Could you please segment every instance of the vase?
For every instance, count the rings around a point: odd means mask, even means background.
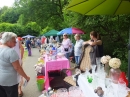
[[[110,76],[109,75],[109,64],[107,62],[104,66],[104,70],[106,74],[106,77]]]
[[[111,68],[109,72],[109,76],[113,83],[118,84],[118,82],[121,72],[121,71],[118,67],[117,69]]]

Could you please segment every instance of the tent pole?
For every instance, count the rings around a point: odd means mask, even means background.
[[[130,89],[130,26],[129,28],[129,38],[128,51],[128,86]]]

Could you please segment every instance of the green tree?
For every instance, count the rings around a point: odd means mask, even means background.
[[[1,22],[15,23],[16,23],[19,17],[19,13],[16,12],[14,8],[8,8],[8,10],[4,11],[5,12],[1,14]]]
[[[25,33],[28,34],[34,35],[37,36],[40,34],[41,28],[36,22],[29,22],[25,27]]]
[[[63,19],[64,19],[62,14],[63,14],[62,10],[65,5],[66,5],[68,0],[16,0],[15,4],[16,8],[20,9],[25,18],[27,19],[26,22],[33,21],[37,22],[42,28],[45,28],[46,26],[50,26],[54,28],[55,29],[60,29],[60,25],[63,21]]]
[[[25,20],[24,15],[22,13],[19,17],[19,19],[17,21],[18,24],[23,25],[26,23]]]
[[[5,23],[0,23],[0,32],[13,32],[17,34],[19,36],[20,34],[20,36],[24,34],[22,34],[24,31],[24,27],[17,24]]]
[[[53,29],[54,28],[52,28],[48,26],[46,27],[45,28],[41,30],[40,35],[42,35],[49,31]]]
[[[62,24],[63,27],[67,26],[68,27],[77,27],[82,29],[87,33],[81,37],[85,40],[88,40],[89,38],[89,32],[93,30],[98,31],[102,38],[104,47],[104,54],[107,55],[111,55],[113,57],[117,57],[121,59],[122,63],[121,69],[124,71],[127,71],[127,69],[128,53],[127,48],[129,32],[130,19],[130,15],[123,15],[113,16],[105,15],[107,16],[102,15],[90,16],[82,15],[78,13],[72,12],[65,9],[63,14],[64,18],[64,22]]]

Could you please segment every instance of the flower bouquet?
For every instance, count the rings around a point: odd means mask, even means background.
[[[120,59],[116,58],[112,58],[111,60],[110,58],[109,65],[111,68],[109,73],[110,77],[114,83],[118,83],[118,82],[121,72],[120,68],[119,70],[121,63]]]
[[[108,77],[109,69],[109,60],[112,58],[108,55],[104,56],[101,58],[101,63],[104,64],[104,68],[107,75]]]
[[[110,59],[112,58],[108,55],[104,56],[101,58],[101,63],[104,64],[108,64]]]
[[[38,57],[38,63],[40,63],[44,64],[44,60],[41,56],[39,59]]]
[[[116,69],[120,67],[121,63],[120,59],[116,58],[112,58],[109,62],[109,66],[114,69]]]

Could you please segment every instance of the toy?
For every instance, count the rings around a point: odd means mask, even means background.
[[[37,73],[41,73],[42,69],[42,66],[35,64],[37,65],[34,65],[35,70]]]
[[[95,94],[96,92],[99,97],[103,97],[104,93],[104,92],[101,87],[96,87],[98,88],[94,90]]]

